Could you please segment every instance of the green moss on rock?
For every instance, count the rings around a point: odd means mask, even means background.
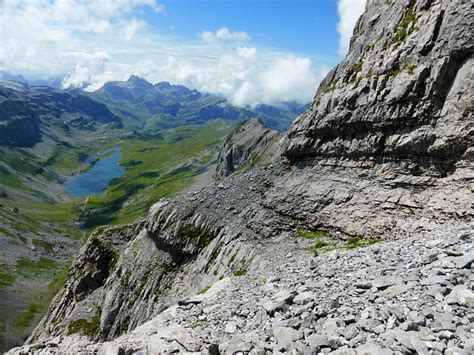
[[[395,33],[391,40],[394,45],[394,49],[398,48],[399,45],[404,42],[407,37],[417,29],[416,25],[417,19],[414,9],[415,3],[416,5],[416,0],[410,0],[406,11],[402,20],[396,25],[394,29]]]
[[[202,229],[197,227],[192,224],[185,224],[182,229],[182,234],[185,240],[195,242],[199,248],[203,248],[208,245],[214,239],[214,235],[211,230],[206,229]]]
[[[89,337],[94,337],[98,334],[100,323],[100,312],[97,312],[91,320],[92,321],[88,321],[84,319],[79,319],[74,321],[69,324],[68,329],[68,335],[75,334],[82,331],[83,334]]]

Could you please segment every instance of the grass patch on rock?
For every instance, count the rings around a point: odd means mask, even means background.
[[[0,287],[5,287],[9,286],[15,282],[16,280],[16,278],[9,272],[0,270]]]
[[[234,276],[241,277],[239,276],[243,276],[247,274],[248,270],[246,266],[241,266],[238,270],[234,271]]]
[[[35,315],[44,310],[44,303],[40,302],[30,302],[29,304],[28,302],[26,309],[21,313],[13,320],[12,325],[17,328],[25,328],[29,327]]]
[[[299,230],[296,232],[296,236],[302,238],[308,239],[311,240],[315,240],[321,238],[327,237],[328,236],[328,232],[323,230]]]
[[[32,241],[32,243],[34,246],[42,249],[49,253],[52,253],[54,250],[54,245],[51,243],[42,239],[38,238],[34,238]]]
[[[97,335],[99,330],[100,322],[100,314],[101,313],[97,312],[90,321],[83,319],[79,319],[71,322],[68,326],[68,335],[75,334],[81,332],[85,335],[89,337],[93,337]]]
[[[202,295],[206,293],[212,286],[213,285],[208,285],[197,293],[198,295]]]
[[[340,241],[329,237],[328,232],[320,230],[300,230],[295,233],[295,236],[314,241],[314,243],[310,250],[315,255],[317,255],[338,249],[346,249],[350,250],[369,246],[382,241],[382,239],[378,238],[362,238],[357,236],[351,237],[345,241]]]
[[[355,249],[364,247],[378,243],[382,241],[382,239],[377,238],[373,238],[365,239],[358,237],[350,237],[345,243],[344,247],[347,249]]]
[[[394,29],[395,33],[391,39],[394,46],[394,50],[398,48],[406,39],[410,34],[417,30],[416,24],[417,18],[414,9],[417,0],[410,0],[410,1],[404,15],[403,19],[396,25]]]

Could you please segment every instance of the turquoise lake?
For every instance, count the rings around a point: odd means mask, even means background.
[[[86,172],[73,177],[65,183],[65,190],[69,195],[77,197],[85,197],[91,195],[101,195],[112,179],[122,176],[124,173],[124,169],[120,164],[121,152],[119,147],[113,148],[90,157],[83,163],[86,165],[94,160],[98,160],[91,169]],[[100,157],[111,151],[114,152],[110,155],[102,158]]]

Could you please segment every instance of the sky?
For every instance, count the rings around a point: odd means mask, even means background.
[[[105,82],[113,80],[127,80],[132,74],[141,76],[151,82],[167,81],[203,91],[225,95],[234,105],[244,106],[292,100],[308,102],[312,99],[318,84],[329,70],[342,59],[347,51],[354,24],[363,11],[366,0],[0,0],[0,68],[13,74],[22,74],[28,78],[43,78],[64,77],[62,84],[64,88],[77,87],[90,91],[100,88]]]

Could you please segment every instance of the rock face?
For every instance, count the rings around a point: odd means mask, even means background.
[[[123,127],[120,119],[111,113],[106,106],[93,100],[79,91],[57,91],[48,87],[31,87],[21,83],[1,80],[0,85],[0,145],[31,147],[42,140],[42,135],[48,131],[53,132],[59,129],[68,131],[72,129],[88,130],[97,128],[97,125],[103,125],[107,124],[111,127]]]
[[[239,126],[233,134],[229,136],[220,151],[218,156],[218,160],[215,174],[218,179],[229,176],[236,171],[246,168],[248,169],[257,165],[266,164],[270,162],[279,148],[279,143],[283,135],[277,131],[267,128],[260,119],[256,118],[245,122]]]
[[[472,88],[474,60],[473,55],[474,43],[468,34],[474,30],[474,15],[472,1],[397,1],[389,4],[381,0],[369,0],[366,11],[357,24],[352,38],[350,51],[345,60],[330,72],[318,89],[313,106],[295,122],[287,136],[287,146],[283,155],[293,163],[305,158],[328,159],[345,159],[355,162],[373,161],[380,162],[402,161],[413,174],[425,173],[444,176],[456,169],[456,164],[472,153],[474,130],[473,114],[474,92]]]
[[[53,342],[62,352],[95,351],[120,354],[135,351],[196,351],[207,348],[209,353],[259,350],[275,353],[333,351],[344,354],[399,353],[469,353],[472,349],[472,284],[472,225],[456,227],[473,220],[472,115],[472,48],[473,4],[463,1],[417,1],[400,2],[368,1],[367,10],[357,24],[348,57],[329,74],[319,88],[313,105],[293,124],[282,147],[282,161],[229,177],[214,185],[154,205],[146,218],[131,225],[96,232],[75,259],[64,289],[56,296],[48,313],[27,342],[39,348]],[[334,251],[311,260],[304,243],[295,248],[295,233],[323,230],[340,242],[377,237],[396,241],[351,252]],[[221,290],[222,296],[213,299],[204,292],[212,283],[211,296]]]
[[[17,146],[32,146],[41,140],[39,121],[34,114],[22,100],[18,100],[14,98],[10,98],[5,92],[0,92],[0,108],[1,112],[0,121],[0,144],[5,144]]]

